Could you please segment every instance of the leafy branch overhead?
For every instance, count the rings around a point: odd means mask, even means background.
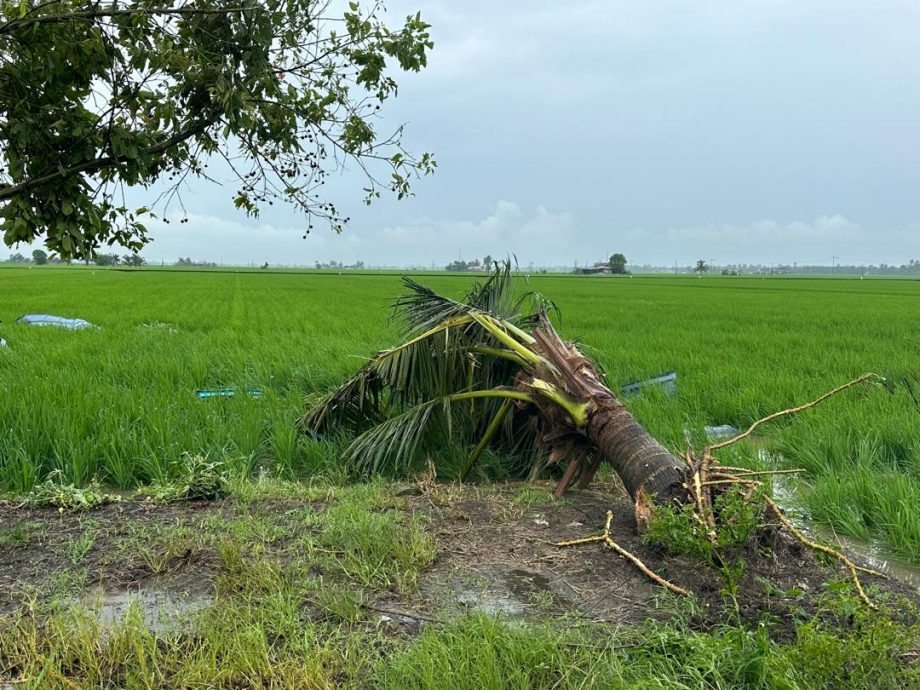
[[[119,245],[137,252],[148,240],[144,219],[182,205],[180,189],[192,177],[221,183],[207,172],[215,158],[235,179],[234,205],[251,216],[275,202],[289,203],[307,215],[309,228],[319,220],[339,232],[349,219],[321,193],[328,174],[353,164],[365,174],[364,199],[367,204],[387,190],[401,198],[411,193],[411,179],[435,170],[431,154],[414,155],[401,146],[402,130],[379,132],[381,106],[398,92],[394,70],[420,71],[433,44],[426,24],[417,13],[393,29],[382,21],[382,2],[363,7],[353,2],[338,16],[326,0],[136,0],[107,2],[78,0],[0,0],[0,134],[3,162],[0,171],[0,225],[7,245],[43,239],[46,247],[66,258],[87,258],[103,245]],[[146,207],[128,208],[125,187],[152,187],[159,179],[165,182]]]

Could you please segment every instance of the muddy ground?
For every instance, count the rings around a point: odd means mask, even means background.
[[[722,577],[691,558],[671,555],[654,546],[643,544],[635,535],[632,506],[621,497],[612,500],[610,490],[573,491],[562,501],[553,500],[546,485],[514,485],[473,488],[422,483],[390,487],[395,509],[423,518],[438,553],[411,590],[365,588],[362,607],[412,635],[421,625],[475,609],[514,618],[568,617],[574,622],[582,620],[634,624],[648,618],[666,619],[681,605],[699,630],[719,625],[738,613],[748,624],[769,618],[776,638],[793,637],[796,622],[812,616],[829,584],[847,580],[847,573],[837,565],[819,562],[808,549],[774,529],[767,529],[745,555],[746,566],[737,595],[739,613],[730,611]],[[102,623],[117,619],[131,599],[139,600],[149,625],[169,625],[171,616],[182,617],[208,605],[226,565],[220,552],[223,536],[230,534],[257,545],[260,556],[283,566],[299,554],[314,525],[309,516],[320,514],[339,499],[331,494],[327,498],[283,497],[161,504],[134,499],[75,514],[60,513],[54,508],[29,509],[8,503],[0,505],[0,614],[28,607],[55,597],[96,606]],[[555,543],[601,532],[608,508],[614,511],[611,535],[659,574],[696,594],[691,603],[678,602],[629,563],[597,543],[563,549]],[[872,596],[891,603],[902,597],[918,602],[917,590],[907,585],[866,575],[862,580]]]

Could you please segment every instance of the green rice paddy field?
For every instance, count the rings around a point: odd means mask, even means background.
[[[387,321],[389,304],[401,291],[400,276],[385,274],[124,271],[52,268],[0,269],[0,335],[10,343],[0,353],[0,492],[24,494],[56,470],[78,486],[94,481],[126,489],[168,478],[185,452],[224,458],[242,471],[296,477],[342,475],[335,443],[301,437],[294,426],[307,397],[330,389],[374,351],[394,342],[398,329]],[[785,464],[806,469],[798,489],[812,518],[846,534],[880,540],[908,561],[920,560],[920,282],[904,280],[655,277],[605,278],[537,276],[528,285],[556,301],[562,313],[560,332],[585,343],[604,367],[612,385],[676,370],[679,394],[672,398],[652,390],[628,401],[635,414],[668,446],[683,448],[685,428],[701,443],[704,424],[729,424],[742,428],[764,415],[811,399],[869,370],[885,376],[891,385],[854,388],[805,413],[765,427],[758,442],[733,452],[755,463],[757,450],[765,447]],[[76,332],[14,324],[17,317],[31,311],[85,318],[102,328]],[[439,290],[461,294],[472,278],[436,274],[420,279]],[[262,396],[199,400],[196,389],[261,389]]]

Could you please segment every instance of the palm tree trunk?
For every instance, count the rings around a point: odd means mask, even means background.
[[[654,495],[658,502],[685,499],[688,493],[683,486],[688,474],[688,468],[657,441],[611,393],[609,398],[595,399],[595,406],[590,414],[585,433],[588,439],[611,465],[622,481],[630,496],[635,500],[638,492],[642,490],[645,494]]]
[[[669,452],[640,424],[605,384],[603,376],[593,362],[585,357],[574,344],[564,342],[544,316],[538,329],[534,329],[535,346],[552,365],[552,371],[541,372],[546,378],[553,378],[576,401],[589,403],[587,420],[581,431],[594,451],[587,449],[571,461],[557,488],[556,495],[562,495],[573,481],[581,475],[580,487],[587,486],[597,468],[596,463],[584,462],[587,457],[601,457],[607,460],[621,479],[631,498],[636,499],[640,491],[653,496],[657,502],[684,501],[688,495],[684,485],[689,475],[688,466]],[[549,412],[544,406],[541,410],[549,428],[557,427],[556,412]]]

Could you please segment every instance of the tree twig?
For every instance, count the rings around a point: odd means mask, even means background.
[[[738,477],[745,478],[756,476],[783,474],[792,474],[806,472],[807,470],[803,468],[786,469],[755,471],[741,470],[740,468],[735,471]],[[717,466],[716,469],[722,469],[722,466]]]
[[[808,403],[774,413],[756,421],[745,431],[725,441],[706,447],[707,451],[717,450],[733,444],[751,435],[755,429],[763,424],[783,416],[797,413],[815,406],[828,398],[853,386],[870,379],[885,380],[880,375],[869,372],[824,394]]]
[[[361,608],[383,614],[393,616],[395,616],[441,624],[444,622],[438,618],[402,611],[397,611],[386,609],[368,604],[360,604]]]
[[[636,556],[612,540],[610,536],[610,527],[613,516],[612,511],[607,511],[605,527],[602,534],[574,540],[559,542],[555,545],[562,547],[567,546],[573,546],[596,542],[602,542],[618,554],[632,563],[644,574],[652,580],[676,594],[684,596],[690,596],[691,592],[663,578],[649,568]]]

